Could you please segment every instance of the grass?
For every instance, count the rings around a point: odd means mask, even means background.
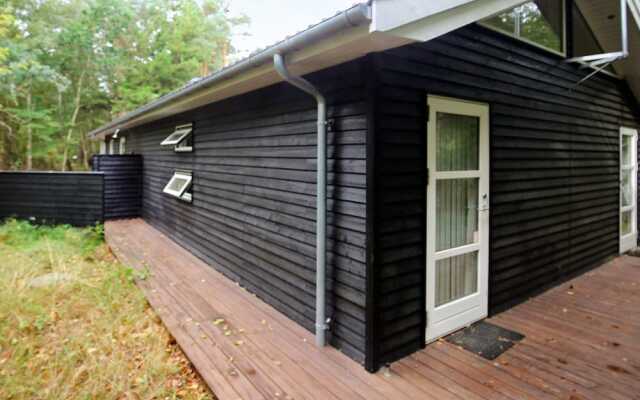
[[[37,227],[25,222],[10,220],[0,226],[0,399],[209,399],[213,398],[152,310],[135,284],[136,273],[115,260],[103,240],[102,227],[80,229],[67,226]],[[37,282],[52,277],[54,282]]]

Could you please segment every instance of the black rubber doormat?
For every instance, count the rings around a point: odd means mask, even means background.
[[[517,342],[521,341],[525,336],[519,333],[484,321],[480,321],[464,329],[445,337],[448,342],[457,345],[486,359],[493,360],[513,346]]]

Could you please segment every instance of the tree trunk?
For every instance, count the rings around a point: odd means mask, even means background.
[[[2,133],[0,136],[0,170],[4,170],[8,169],[10,162],[9,145],[9,141],[12,136],[13,138],[13,130],[11,126],[7,123],[0,119],[0,127],[2,127]]]
[[[72,137],[74,127],[79,113],[82,90],[84,75],[85,77],[85,71],[83,70],[78,80],[76,88],[76,93],[74,101],[74,110],[70,122],[69,128],[64,142],[64,146],[62,166],[61,170],[65,172],[67,168],[69,143]]]
[[[89,153],[90,155],[89,145],[88,141],[85,135],[81,135],[81,147],[83,166],[85,170],[89,170]]]
[[[32,121],[31,117],[32,107],[32,84],[30,80],[27,96],[27,109],[29,113],[29,118],[27,122],[27,140],[26,159],[27,157],[26,164],[26,169],[31,171],[32,167],[32,146],[33,142],[32,131]]]

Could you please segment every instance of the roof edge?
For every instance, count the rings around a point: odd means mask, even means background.
[[[205,89],[217,83],[235,76],[266,63],[272,63],[273,55],[277,53],[285,54],[294,51],[299,50],[303,47],[346,29],[355,27],[371,22],[371,6],[367,3],[361,3],[353,6],[327,19],[250,56],[226,67],[206,77],[160,97],[147,104],[89,132],[89,138],[94,138],[99,135],[108,134],[131,121],[148,113],[162,108],[179,100],[186,98],[191,94]]]

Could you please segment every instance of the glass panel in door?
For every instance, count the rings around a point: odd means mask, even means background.
[[[625,207],[633,205],[633,183],[632,179],[633,171],[632,169],[627,169],[623,168],[621,171],[621,206]]]
[[[443,179],[436,182],[436,226],[437,230],[436,243],[436,251],[441,251],[477,242],[478,226],[478,178],[464,178],[460,179]]]
[[[473,248],[447,256],[447,252],[466,246],[478,243],[479,155],[479,117],[437,112],[436,132],[436,230],[435,234],[437,259],[436,263],[435,294],[435,306],[438,307],[477,292],[478,270],[478,248]],[[449,172],[447,176],[440,176],[438,172]]]
[[[438,307],[450,302],[477,292],[477,281],[478,251],[468,253],[436,261],[436,295],[435,306]]]
[[[621,214],[621,235],[623,236],[632,233],[632,211],[623,211]]]
[[[438,171],[454,171],[479,170],[479,118],[472,116],[457,115],[450,113],[445,113],[437,112],[437,150],[436,154]]]
[[[633,137],[630,135],[624,134],[622,135],[621,152],[621,160],[622,166],[629,166],[633,164],[632,156],[633,152],[632,149],[632,145]]]

